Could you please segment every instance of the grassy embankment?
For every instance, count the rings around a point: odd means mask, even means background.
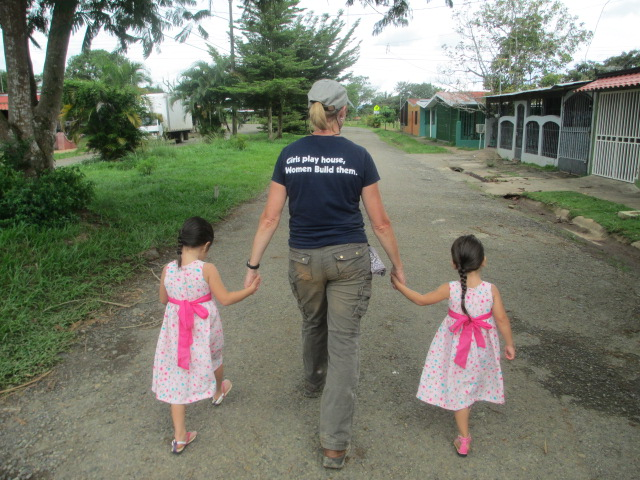
[[[569,210],[571,218],[582,216],[593,220],[603,227],[608,233],[617,235],[632,243],[640,240],[640,218],[623,219],[618,216],[618,211],[630,211],[634,209],[624,205],[588,196],[577,192],[565,191],[551,191],[549,192],[523,192],[524,196],[551,206]]]
[[[155,147],[121,162],[96,162],[83,164],[80,168],[96,186],[96,198],[81,223],[58,229],[31,227],[3,228],[0,232],[0,284],[3,300],[0,304],[0,389],[26,382],[49,370],[73,340],[77,327],[100,313],[123,282],[141,270],[145,262],[140,254],[152,247],[161,249],[173,248],[178,230],[184,220],[193,215],[203,216],[214,223],[224,218],[233,207],[254,197],[267,187],[277,153],[295,137],[273,142],[268,142],[263,134],[248,137],[247,150],[231,149],[226,141],[206,144]],[[141,165],[153,172],[143,176]],[[214,199],[214,186],[218,186],[218,198]]]
[[[445,148],[441,146],[423,142],[416,139],[416,138],[394,130],[379,129],[372,129],[384,142],[401,150],[407,153],[414,154],[448,153],[449,151]]]

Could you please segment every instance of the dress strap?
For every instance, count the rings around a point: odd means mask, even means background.
[[[179,320],[178,352],[178,366],[189,371],[190,361],[190,348],[193,342],[193,336],[192,331],[194,323],[194,315],[198,315],[199,317],[204,319],[208,317],[209,311],[200,304],[212,300],[211,292],[193,301],[185,300],[179,300],[169,297],[168,301],[179,306],[178,314]]]

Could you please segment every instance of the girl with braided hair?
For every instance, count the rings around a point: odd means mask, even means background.
[[[186,220],[178,235],[178,258],[164,267],[161,279],[159,293],[161,303],[166,305],[163,324],[160,331],[154,360],[152,390],[159,400],[170,404],[174,430],[171,452],[178,454],[196,438],[197,432],[187,430],[185,425],[186,405],[207,398],[212,398],[214,406],[219,406],[232,387],[230,380],[224,380],[222,356],[223,340],[222,324],[215,300],[224,305],[231,305],[246,298],[258,289],[260,278],[255,278],[245,289],[228,292],[215,266],[205,261],[214,237],[213,229],[210,223],[201,217],[193,217]]]
[[[420,381],[417,398],[427,403],[453,411],[459,434],[453,443],[458,454],[463,457],[468,454],[471,442],[469,427],[470,407],[477,401],[487,401],[500,404],[504,403],[504,392],[502,371],[500,365],[500,344],[497,331],[501,334],[505,343],[505,357],[510,360],[515,359],[515,351],[509,319],[498,290],[495,286],[481,280],[480,269],[487,264],[483,246],[474,235],[466,235],[456,239],[451,248],[453,267],[458,271],[460,279],[442,285],[432,292],[421,294],[408,288],[391,275],[395,288],[417,305],[430,305],[448,299],[448,313],[438,330],[430,346]]]

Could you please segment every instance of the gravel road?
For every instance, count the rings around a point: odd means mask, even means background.
[[[512,321],[517,351],[514,362],[503,361],[507,402],[504,406],[478,402],[472,413],[473,450],[465,460],[457,457],[451,444],[456,432],[451,413],[422,403],[414,397],[429,343],[446,312],[446,304],[418,308],[390,288],[388,277],[374,279],[373,297],[363,322],[361,376],[352,452],[344,471],[325,471],[321,466],[317,429],[320,399],[307,399],[301,395],[300,316],[287,283],[286,218],[261,263],[263,283],[258,294],[237,305],[220,308],[225,330],[225,369],[235,388],[219,409],[203,401],[187,408],[188,427],[199,431],[198,439],[179,457],[169,453],[172,430],[168,406],[155,400],[150,390],[153,355],[164,308],[157,300],[158,275],[171,253],[150,265],[151,269],[121,288],[115,301],[131,307],[113,307],[87,322],[75,346],[52,373],[32,386],[0,399],[0,478],[13,479],[321,479],[334,478],[357,479],[637,479],[640,463],[637,449],[640,444],[639,358],[640,322],[640,264],[622,248],[614,254],[570,234],[537,213],[482,192],[468,176],[455,173],[428,155],[407,155],[387,145],[366,129],[346,128],[345,136],[369,148],[380,170],[382,195],[397,232],[410,287],[423,292],[455,278],[448,251],[454,237],[471,232],[484,242],[489,262],[482,276],[499,287]],[[253,233],[264,200],[264,195],[241,207],[216,229],[216,241],[210,255],[230,289],[240,288]]]

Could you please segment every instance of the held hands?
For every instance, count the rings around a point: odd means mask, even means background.
[[[246,288],[252,289],[251,290],[251,294],[254,294],[258,289],[261,282],[261,278],[259,274],[258,274],[254,276],[254,277]],[[245,278],[245,282],[246,284],[246,280]]]
[[[406,285],[406,280],[405,275],[403,269],[398,269],[397,270],[395,266],[391,268],[391,281],[393,288],[397,290],[398,289],[398,285]]]
[[[505,348],[505,357],[509,360],[513,360],[515,357],[515,347],[512,345],[506,345]]]
[[[261,281],[261,279],[260,275],[256,269],[247,269],[247,272],[245,276],[244,284],[244,288],[248,288],[253,285],[252,284],[256,282],[254,293],[258,288],[259,285]]]

